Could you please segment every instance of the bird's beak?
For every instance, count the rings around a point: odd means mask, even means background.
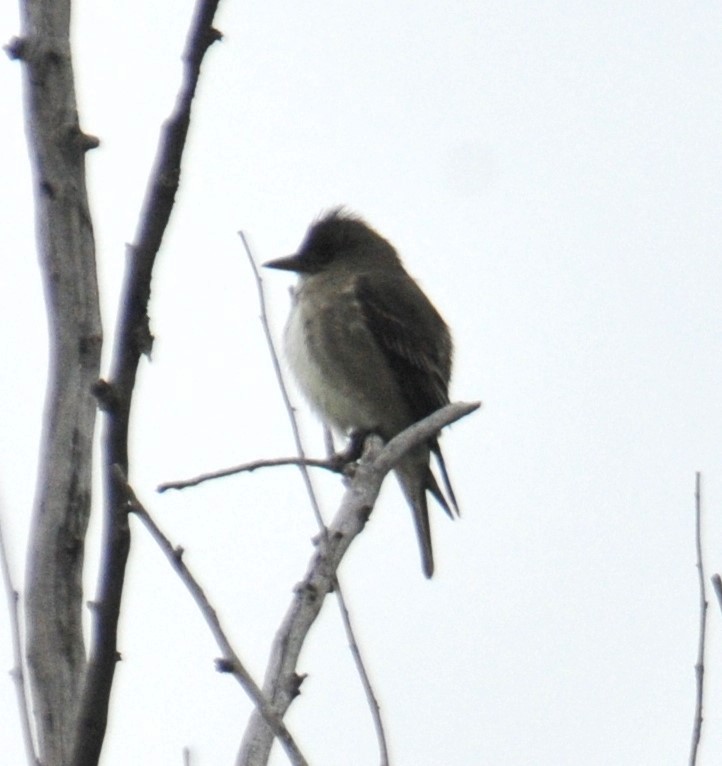
[[[300,272],[304,270],[301,264],[300,259],[298,254],[294,254],[292,255],[283,257],[266,262],[263,265],[264,267],[296,272]]]

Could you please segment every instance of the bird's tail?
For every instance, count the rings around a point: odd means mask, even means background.
[[[437,456],[444,485],[452,504],[451,506],[442,492],[429,464],[429,452],[427,448],[412,452],[396,467],[396,474],[403,492],[411,508],[421,556],[423,572],[427,578],[431,578],[434,571],[433,551],[426,493],[430,492],[449,516],[453,519],[452,506],[458,516],[458,509],[455,497],[450,485],[447,472],[437,444],[432,447]]]
[[[458,504],[450,482],[445,463],[438,443],[435,439],[430,445],[430,449],[435,454],[444,487],[445,493],[441,489],[429,464],[430,451],[426,446],[414,451],[403,460],[396,468],[396,474],[403,492],[411,508],[421,555],[423,572],[427,578],[431,578],[434,571],[433,551],[426,492],[430,492],[450,518],[459,515]]]
[[[402,464],[397,466],[396,473],[399,483],[411,509],[421,556],[423,572],[427,578],[431,578],[434,571],[434,566],[431,535],[426,494],[426,486],[424,474],[424,470],[432,475],[428,465],[420,466],[416,463],[413,464]]]
[[[438,441],[434,440],[431,445],[431,449],[434,454],[441,473],[442,481],[444,485],[444,489],[450,501],[456,516],[460,516],[459,507],[449,477],[443,456]],[[429,472],[432,484],[427,486],[447,514],[453,519],[454,515],[439,487],[433,474],[429,468]]]

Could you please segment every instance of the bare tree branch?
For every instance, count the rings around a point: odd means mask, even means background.
[[[263,686],[263,693],[271,702],[278,716],[282,718],[296,695],[300,680],[296,670],[299,655],[311,626],[320,612],[325,597],[334,587],[338,566],[355,537],[361,532],[374,506],[384,477],[407,451],[435,435],[445,426],[476,410],[481,404],[454,403],[445,407],[397,435],[383,449],[377,436],[367,439],[363,454],[344,494],[339,510],[328,527],[328,534],[319,538],[317,548],[303,580],[295,587],[293,599],[274,640]],[[246,729],[235,766],[262,766],[267,763],[274,735],[258,713],[254,712]]]
[[[379,456],[375,464],[376,470],[382,473],[382,477],[396,466],[400,459],[408,452],[415,447],[436,435],[444,428],[474,412],[481,407],[481,402],[456,402],[445,406],[405,430],[390,440]]]
[[[333,458],[327,459],[319,459],[294,457],[292,458],[277,458],[258,460],[224,469],[202,474],[190,479],[162,483],[157,488],[158,493],[162,493],[172,489],[178,490],[196,486],[207,481],[247,472],[252,472],[260,468],[286,466],[292,465],[322,468],[337,473],[342,472],[343,466],[339,461]]]
[[[92,444],[97,407],[89,389],[98,376],[102,340],[93,233],[85,180],[85,151],[97,145],[97,139],[84,135],[79,126],[69,35],[70,0],[21,0],[22,37],[13,41],[7,52],[24,62],[25,106],[29,153],[33,173],[37,243],[47,306],[49,338],[49,367],[37,490],[27,556],[26,622],[27,657],[41,761],[49,766],[68,762],[85,658],[82,624],[82,574],[85,538],[91,503]]]
[[[261,312],[261,322],[277,380],[284,404],[289,415],[295,444],[299,457],[303,462],[306,457],[300,433],[283,375],[268,319],[263,283],[243,230],[239,234],[256,282],[259,304]],[[319,529],[325,534],[325,524],[313,488],[309,473],[306,468],[305,464],[301,462],[299,466]]]
[[[23,668],[23,655],[18,610],[19,595],[13,583],[8,555],[4,539],[2,517],[0,514],[0,567],[7,597],[14,660],[15,666],[11,672],[16,689],[18,710],[28,766],[40,766],[35,750],[31,726],[29,702],[26,690]]]
[[[174,547],[157,525],[126,481],[120,467],[116,465],[114,471],[117,481],[123,486],[129,509],[141,520],[163,552],[189,591],[210,628],[223,656],[217,663],[221,671],[231,673],[246,692],[280,741],[294,766],[307,766],[307,763],[284,723],[279,718],[235,652],[220,622],[218,615],[208,600],[202,588],[183,561],[183,549]]]
[[[694,719],[689,765],[695,766],[697,762],[697,754],[702,731],[703,717],[704,670],[706,629],[706,619],[708,604],[706,597],[706,590],[702,551],[701,484],[701,474],[697,471],[695,482],[695,527],[696,567],[698,571],[700,607],[700,618],[697,661],[695,665],[696,691]]]
[[[388,766],[389,762],[388,743],[380,706],[372,684],[352,625],[350,612],[347,608],[345,598],[338,582],[338,573],[336,579],[336,588],[335,592],[342,618],[342,621],[350,650],[356,666],[369,706],[379,748],[379,766]]]
[[[92,644],[84,682],[72,758],[67,761],[75,766],[96,766],[105,734],[110,694],[117,657],[117,632],[126,563],[130,540],[124,489],[113,473],[112,465],[119,465],[124,474],[128,474],[128,430],[133,389],[141,355],[150,351],[152,340],[147,313],[152,270],[170,217],[179,183],[182,158],[190,120],[191,108],[200,73],[201,62],[209,46],[221,37],[212,24],[219,0],[198,0],[184,51],[184,78],[173,113],[162,129],[155,162],[140,217],[134,246],[130,247],[112,363],[111,382],[95,388],[99,401],[107,413],[103,442],[106,499],[104,534],[98,595],[93,614]]]

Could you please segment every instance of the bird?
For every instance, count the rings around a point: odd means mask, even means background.
[[[294,272],[299,276],[284,334],[285,353],[291,370],[303,395],[326,426],[356,440],[374,432],[386,442],[408,427],[449,403],[449,388],[454,344],[447,324],[414,279],[407,273],[395,248],[359,216],[342,208],[333,208],[311,223],[297,252],[262,264],[266,267]],[[427,499],[428,491],[451,519],[460,512],[436,436],[406,454],[394,470],[412,513],[425,577],[432,578],[434,562]],[[435,455],[446,492],[444,496],[430,465],[430,453]]]

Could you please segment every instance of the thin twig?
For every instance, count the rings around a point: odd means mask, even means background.
[[[701,474],[697,471],[695,483],[695,539],[699,588],[700,610],[698,648],[697,661],[695,665],[696,691],[694,719],[689,766],[696,766],[698,749],[701,736],[703,719],[703,692],[706,627],[707,600],[702,552],[701,485]]]
[[[192,596],[208,625],[223,655],[218,664],[220,670],[231,673],[247,694],[281,743],[294,766],[307,766],[307,762],[284,724],[251,676],[234,650],[221,624],[219,617],[207,598],[202,588],[183,561],[183,549],[174,546],[157,525],[126,480],[120,466],[116,465],[112,467],[118,481],[123,487],[127,499],[128,509],[141,520],[163,552]]]
[[[290,419],[295,444],[298,454],[303,462],[307,459],[295,415],[295,411],[291,402],[283,375],[278,354],[275,345],[268,318],[263,282],[252,254],[244,232],[238,231],[255,278],[261,315],[260,317],[275,373],[282,397]],[[316,520],[322,535],[326,533],[326,527],[313,488],[309,472],[302,461],[299,466],[311,503]]]
[[[7,596],[13,651],[13,657],[15,665],[11,673],[16,689],[17,703],[27,760],[30,766],[40,766],[34,746],[25,678],[23,668],[23,660],[18,612],[19,592],[15,589],[11,574],[8,554],[4,540],[2,518],[0,515],[0,566]]]
[[[299,465],[310,501],[322,536],[327,544],[328,531],[324,522],[307,467],[305,452],[295,414],[295,410],[291,404],[269,323],[262,280],[244,233],[239,232],[256,281],[261,313],[261,320],[278,382],[290,421],[298,454],[303,462]],[[354,662],[367,698],[379,744],[380,756],[380,766],[388,766],[388,747],[380,707],[372,686],[355,634],[339,577],[336,572],[334,590],[339,606],[341,618]],[[333,452],[333,440],[329,429],[325,429],[324,434],[327,451]]]
[[[162,493],[171,489],[178,490],[196,486],[207,481],[225,477],[245,472],[252,472],[260,468],[284,466],[291,465],[323,468],[335,473],[342,473],[343,466],[335,459],[321,459],[290,457],[288,458],[279,458],[258,460],[219,470],[199,475],[190,479],[161,483],[157,488],[157,492]]]
[[[388,746],[380,706],[369,677],[366,668],[352,625],[351,619],[336,573],[336,588],[335,592],[349,646],[369,705],[379,747],[380,766],[388,766],[389,762]]]

